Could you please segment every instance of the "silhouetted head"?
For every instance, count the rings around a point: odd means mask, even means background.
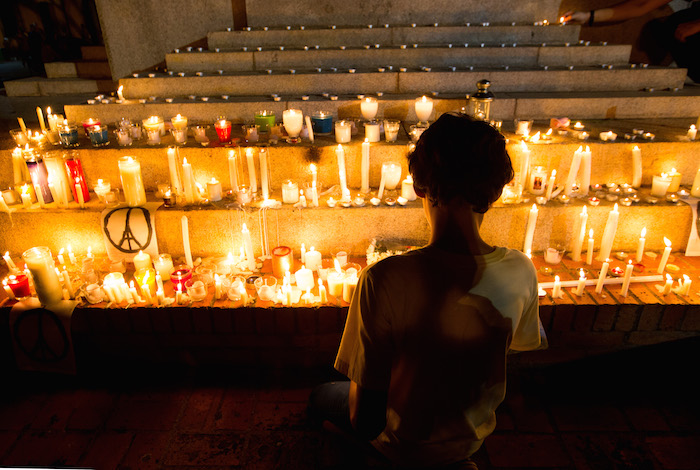
[[[511,160],[506,150],[504,136],[486,122],[476,120],[465,114],[457,113],[445,113],[423,132],[413,152],[408,156],[409,170],[412,175],[416,190],[426,196],[433,205],[445,205],[454,199],[458,198],[472,205],[474,212],[485,213],[493,202],[499,198],[503,188],[514,176]]]

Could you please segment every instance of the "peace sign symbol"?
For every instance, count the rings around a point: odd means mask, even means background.
[[[18,348],[29,358],[39,363],[51,363],[58,362],[65,358],[69,351],[69,340],[64,327],[59,318],[52,312],[43,308],[38,308],[25,311],[18,317],[14,325],[14,334]]]
[[[145,207],[132,207],[128,208],[118,208],[111,211],[105,216],[103,229],[107,238],[112,246],[124,253],[136,253],[147,248],[151,242],[153,234],[150,212]],[[132,224],[141,224],[145,224],[147,230],[144,236],[138,230],[138,239],[131,227]],[[110,227],[110,219],[114,219]]]

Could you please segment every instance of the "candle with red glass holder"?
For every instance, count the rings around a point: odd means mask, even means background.
[[[15,296],[15,297],[20,298],[30,297],[31,295],[28,277],[24,274],[20,274],[18,275],[12,275],[8,276],[7,280],[7,284],[10,288]]]
[[[174,267],[170,273],[170,279],[173,284],[173,289],[178,290],[177,286],[179,285],[182,292],[186,292],[185,282],[192,278],[192,270],[189,266],[185,265],[179,265]]]
[[[80,159],[73,156],[64,156],[64,161],[71,183],[71,190],[75,201],[81,200],[78,196],[77,190],[78,186],[81,190],[83,202],[88,202],[90,198],[88,186],[85,178]]]
[[[89,137],[89,132],[92,127],[101,125],[101,121],[91,118],[88,119],[82,122],[83,130],[84,128],[85,135]]]
[[[231,143],[231,122],[224,117],[219,117],[215,123],[215,129],[220,142],[223,143]]]

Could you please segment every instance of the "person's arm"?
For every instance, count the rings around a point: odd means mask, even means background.
[[[368,440],[373,440],[383,431],[386,425],[386,417],[387,393],[383,391],[369,390],[362,387],[355,382],[351,381],[349,393],[349,403],[350,420],[353,427],[360,435]]]
[[[679,24],[675,31],[674,36],[677,40],[681,42],[685,42],[689,37],[694,35],[700,33],[700,19],[691,21]]]
[[[587,11],[568,11],[562,15],[562,23],[591,24],[619,22],[639,17],[669,3],[671,0],[629,0],[610,7]]]

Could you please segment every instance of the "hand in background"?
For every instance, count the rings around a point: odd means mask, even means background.
[[[563,14],[561,18],[563,23],[582,24],[587,23],[590,17],[590,12],[568,11]]]
[[[700,33],[700,20],[690,21],[691,22],[682,23],[677,27],[675,31],[674,36],[677,40],[681,42],[685,42],[689,37],[694,35]]]

